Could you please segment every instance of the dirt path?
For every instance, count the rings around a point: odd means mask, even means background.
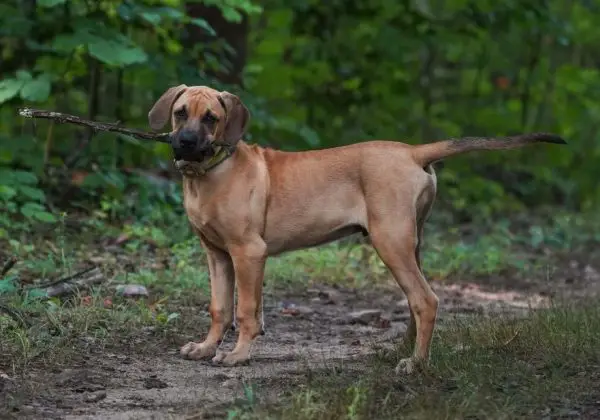
[[[407,304],[400,294],[384,290],[363,291],[319,288],[295,295],[270,295],[265,298],[266,335],[257,341],[251,365],[234,368],[215,367],[208,362],[182,361],[175,346],[165,353],[158,352],[152,357],[122,352],[95,354],[64,371],[32,373],[28,380],[39,383],[38,396],[21,407],[17,417],[75,419],[178,419],[201,413],[199,418],[220,418],[226,415],[226,406],[243,396],[245,383],[258,384],[261,398],[276,398],[284,390],[306,381],[308,369],[318,375],[320,370],[342,367],[346,371],[355,369],[359,373],[361,369],[361,358],[374,351],[378,345],[393,345],[405,331],[409,316]],[[542,307],[549,299],[529,289],[526,293],[484,290],[473,284],[434,286],[441,300],[440,327],[453,317],[462,315],[507,312],[526,312],[529,307]],[[224,344],[228,350],[233,346],[234,334],[229,334]]]

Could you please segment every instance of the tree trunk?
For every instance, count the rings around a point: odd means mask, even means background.
[[[248,32],[248,17],[244,14],[241,22],[230,22],[225,19],[218,7],[205,5],[201,3],[186,3],[186,10],[189,16],[206,20],[216,32],[216,36],[212,36],[198,26],[190,24],[185,27],[187,35],[182,41],[184,46],[190,50],[195,46],[201,44],[205,46],[204,50],[212,50],[217,47],[214,52],[220,63],[226,63],[226,67],[221,65],[219,69],[207,69],[207,74],[223,83],[239,85],[243,85],[243,70],[246,63]],[[219,43],[224,41],[235,51],[235,55],[221,47]]]

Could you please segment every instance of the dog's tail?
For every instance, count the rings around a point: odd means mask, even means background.
[[[567,144],[565,140],[558,135],[546,133],[534,133],[503,137],[468,137],[446,140],[432,143],[412,146],[412,152],[415,160],[419,165],[424,166],[447,157],[472,151],[481,150],[501,150],[517,148],[533,143],[542,143]]]

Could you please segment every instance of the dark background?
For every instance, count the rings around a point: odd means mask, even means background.
[[[166,184],[155,179],[170,167],[170,151],[166,145],[148,144],[106,133],[94,134],[80,127],[28,120],[16,116],[16,107],[27,106],[71,113],[102,121],[120,121],[124,126],[148,129],[146,118],[149,108],[165,89],[178,83],[208,85],[238,93],[249,106],[253,117],[248,141],[290,150],[318,148],[378,138],[418,143],[465,135],[501,135],[545,130],[565,136],[569,147],[540,146],[504,153],[484,153],[449,160],[440,167],[440,203],[460,220],[533,210],[543,205],[557,205],[573,211],[589,210],[598,203],[598,131],[600,119],[600,82],[597,53],[599,43],[597,1],[430,1],[363,0],[301,1],[122,1],[8,0],[0,4],[0,210],[0,233],[17,221],[55,221],[56,209],[78,207],[88,212],[97,209],[100,202],[122,201],[128,186],[147,189],[133,207],[143,215],[159,201],[178,202],[178,188],[163,191]]]

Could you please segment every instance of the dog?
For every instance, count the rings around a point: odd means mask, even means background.
[[[410,307],[410,321],[405,337],[413,348],[412,355],[397,362],[396,373],[410,373],[429,362],[432,337],[437,317],[438,299],[421,271],[420,252],[424,225],[431,211],[436,195],[436,176],[432,164],[441,159],[471,151],[511,149],[538,142],[567,144],[560,136],[546,133],[526,134],[508,137],[467,137],[418,145],[376,140],[314,151],[288,152],[248,144],[242,140],[250,121],[250,112],[237,95],[203,86],[181,85],[167,89],[147,114],[151,128],[157,131],[171,121],[171,141],[175,166],[182,174],[184,207],[191,226],[206,251],[211,285],[210,317],[211,325],[204,341],[187,343],[180,350],[181,357],[194,360],[212,358],[214,363],[231,366],[249,362],[252,343],[264,330],[262,293],[265,264],[268,257],[289,251],[321,245],[361,231],[366,236],[405,294]],[[234,290],[237,286],[238,300],[235,309],[235,329],[239,330],[236,345],[230,353],[217,350],[225,334],[234,325]]]

